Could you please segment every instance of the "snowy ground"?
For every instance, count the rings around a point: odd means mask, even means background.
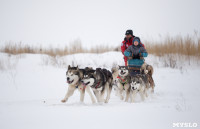
[[[197,123],[199,129],[200,123],[200,78],[199,80],[200,71],[199,67],[194,64],[190,68],[187,64],[176,69],[163,67],[163,62],[157,58],[151,55],[147,59],[147,63],[154,65],[155,69],[154,78],[156,85],[155,94],[151,95],[142,103],[138,95],[136,104],[122,102],[113,92],[109,103],[101,105],[97,104],[91,104],[91,101],[86,93],[84,104],[79,103],[79,96],[78,91],[70,98],[68,102],[63,104],[60,101],[65,95],[67,88],[65,74],[67,65],[72,64],[72,60],[74,61],[74,65],[78,64],[81,67],[89,66],[96,67],[105,67],[109,69],[115,64],[123,65],[122,54],[118,52],[108,52],[110,53],[98,54],[81,54],[71,55],[60,58],[51,58],[45,55],[38,55],[26,54],[15,56],[10,56],[0,52],[0,129],[65,129],[63,128],[84,129],[123,129],[168,129],[173,128],[173,123],[181,122],[192,123]]]

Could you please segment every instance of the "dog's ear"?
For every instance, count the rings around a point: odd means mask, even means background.
[[[142,83],[143,79],[142,81],[142,78],[139,78],[139,82]]]
[[[90,77],[94,77],[94,73],[90,73],[90,75],[89,73]]]
[[[100,68],[96,68],[96,71],[100,71],[102,69]]]
[[[134,76],[130,76],[131,78],[132,81],[134,78]]]
[[[79,70],[78,65],[77,65],[76,69]]]
[[[118,69],[120,69],[122,67],[118,65]]]
[[[96,70],[93,74],[94,77],[96,77]]]
[[[70,67],[72,66],[68,65],[68,69],[72,68]]]

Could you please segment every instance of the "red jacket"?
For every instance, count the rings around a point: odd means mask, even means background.
[[[132,37],[128,40],[125,38],[123,42],[121,44],[121,51],[124,55],[124,52],[127,48],[133,44],[132,42],[134,37],[136,36],[134,36]],[[141,43],[144,48],[145,48],[144,44]]]

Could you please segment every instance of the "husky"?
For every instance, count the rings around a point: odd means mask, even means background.
[[[112,89],[112,84],[113,78],[111,72],[105,69],[97,68],[96,69],[96,70],[88,72],[86,72],[82,80],[83,85],[87,87],[91,87],[96,97],[98,102],[101,103],[106,102],[104,103],[108,103]],[[107,96],[105,100],[104,99],[104,95],[106,90],[107,92]]]
[[[82,85],[81,81],[83,78],[86,71],[86,70],[88,71],[93,69],[87,67],[86,69],[79,69],[77,65],[77,67],[71,67],[69,64],[66,74],[68,86],[68,90],[63,100],[61,100],[62,103],[66,102],[69,98],[69,97],[73,95],[74,92],[77,88],[80,92],[80,102],[83,102],[84,101],[85,89],[89,95],[91,99],[92,103],[95,103],[95,99],[91,92],[89,87],[84,87],[86,86]]]
[[[143,74],[146,74],[148,77],[149,82],[152,89],[151,92],[154,93],[154,90],[155,84],[152,76],[154,71],[152,66],[147,64],[148,63],[143,62],[145,63],[141,66],[140,72]]]
[[[143,102],[144,100],[146,95],[146,97],[148,97],[147,92],[146,92],[148,84],[148,80],[145,79],[144,76],[140,75],[136,75],[134,76],[133,77],[132,75],[130,84],[131,94],[132,92],[131,97],[131,101],[133,104],[135,96],[138,92],[140,95]]]
[[[119,66],[119,71],[117,72],[119,72],[117,77],[118,81],[117,83],[118,89],[119,93],[118,91],[121,100],[122,100],[124,99],[123,94],[124,89],[126,94],[125,102],[129,102],[128,101],[130,94],[130,88],[128,87],[130,87],[129,83],[130,85],[130,80],[129,71],[127,66]]]

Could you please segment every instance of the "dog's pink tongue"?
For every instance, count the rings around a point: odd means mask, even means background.
[[[81,83],[85,86],[86,86],[85,83]]]

